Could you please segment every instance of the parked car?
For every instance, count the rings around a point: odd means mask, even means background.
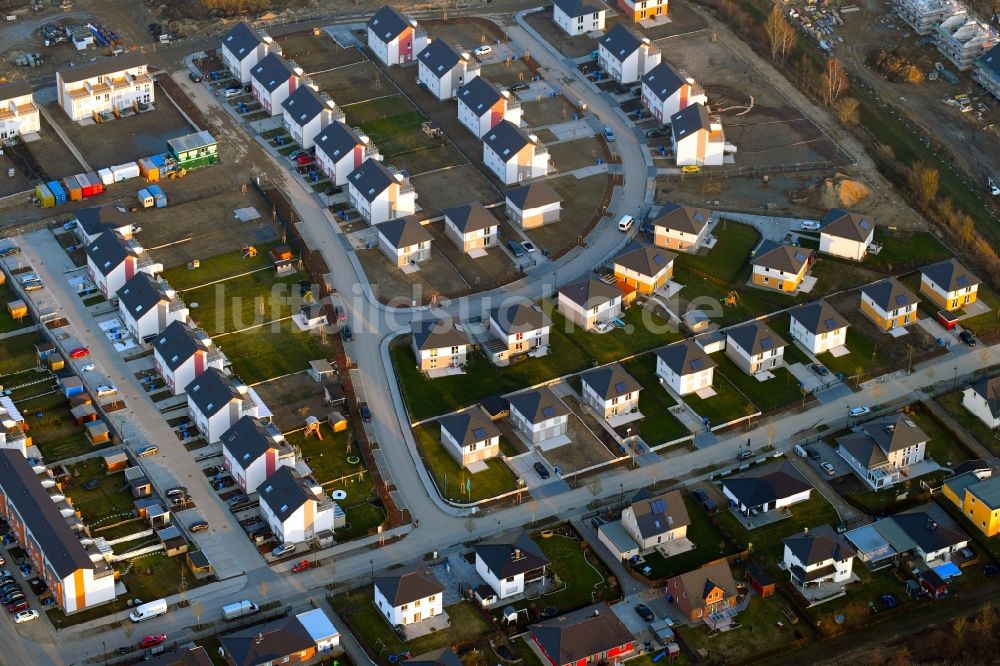
[[[149,635],[140,640],[137,646],[141,649],[144,649],[159,645],[165,642],[167,638],[167,634],[158,634],[154,635]]]
[[[281,557],[285,555],[289,554],[295,551],[296,547],[294,543],[283,543],[277,547],[272,550],[272,556],[277,557]]]
[[[7,609],[10,613],[15,614],[22,611],[29,609],[29,604],[27,600],[23,600],[21,601],[12,603],[7,605]]]
[[[821,467],[828,476],[834,476],[836,472],[832,464],[828,462],[822,462]]]
[[[550,472],[542,462],[537,462],[532,466],[541,479],[546,480],[550,478]]]
[[[350,342],[353,338],[353,334],[349,326],[345,324],[341,330],[341,337],[344,342]]]
[[[810,220],[803,220],[800,226],[801,229],[807,231],[818,231],[821,225],[818,221]]]
[[[140,457],[145,457],[149,456],[154,455],[158,452],[158,446],[151,444],[149,444],[142,447],[135,452]]]
[[[198,532],[205,531],[209,529],[209,523],[206,521],[197,521],[189,524],[189,531],[193,533]]]
[[[652,622],[656,619],[654,613],[647,605],[640,603],[634,607],[635,612],[646,622]]]
[[[509,88],[510,91],[515,92],[526,90],[530,88],[529,84],[523,82],[519,82],[511,85]]]
[[[474,50],[474,54],[480,57],[488,55],[492,53],[492,49],[490,45],[482,45]]]
[[[858,406],[850,409],[849,414],[850,417],[855,418],[867,415],[871,412],[870,408],[865,406]]]
[[[98,397],[108,396],[117,393],[117,389],[112,385],[99,385],[96,389],[96,393]]]
[[[362,419],[365,422],[371,422],[372,416],[369,408],[366,402],[362,402],[359,407],[359,411]]]
[[[970,331],[966,330],[962,330],[959,334],[960,340],[968,346],[972,347],[976,346],[977,342],[975,337]]]
[[[70,358],[75,359],[82,358],[88,356],[90,352],[89,348],[85,347],[79,347],[74,349],[70,353]]]
[[[603,135],[607,142],[615,142],[615,136],[612,129],[609,127],[605,127],[603,130]]]
[[[15,624],[20,624],[29,622],[38,619],[39,615],[37,611],[33,610],[23,610],[16,613],[14,617]]]
[[[811,460],[817,461],[821,460],[822,457],[818,451],[810,448],[811,449],[806,449],[807,455]]]
[[[822,377],[829,375],[829,370],[823,366],[816,363],[810,364],[810,370],[816,374]]]
[[[183,486],[176,486],[178,487],[173,487],[165,491],[165,496],[169,498],[179,496],[183,496],[187,494],[187,488]]]
[[[520,244],[525,251],[525,252],[530,253],[535,252],[537,248],[531,241],[525,241]]]
[[[340,186],[328,186],[324,192],[325,196],[332,196],[343,192],[343,188]]]
[[[699,166],[695,165],[689,165],[681,167],[681,172],[684,174],[691,174],[700,173],[701,170]]]
[[[662,138],[666,136],[666,132],[662,129],[653,128],[653,129],[647,130],[645,134],[647,138],[655,139],[656,138]]]
[[[522,246],[519,242],[513,240],[509,240],[507,243],[508,247],[513,254],[516,258],[520,258],[525,256],[525,252]]]
[[[196,83],[200,83],[203,80],[201,76],[193,72],[189,72],[189,78],[192,82]]]
[[[224,93],[225,98],[229,98],[234,97],[242,94],[242,89],[238,88],[235,89],[231,88],[227,88]]]
[[[312,563],[308,560],[305,559],[300,561],[295,565],[291,569],[292,573],[299,573],[307,570],[312,567]]]
[[[295,161],[300,165],[306,165],[311,164],[314,160],[313,156],[306,153],[302,153],[295,158]]]

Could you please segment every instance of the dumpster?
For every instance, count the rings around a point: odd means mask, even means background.
[[[155,206],[155,199],[148,189],[143,188],[143,189],[138,190],[137,194],[139,205],[143,208],[149,208]]]
[[[59,182],[60,181],[52,181],[46,184],[55,199],[55,204],[58,205],[65,204],[67,200],[67,194],[65,190]]]
[[[42,208],[50,208],[55,206],[55,200],[51,191],[45,184],[38,184],[35,189],[35,195],[39,202]]]
[[[157,185],[150,185],[147,189],[154,199],[156,208],[165,208],[167,205],[167,199],[165,194],[161,187]]]

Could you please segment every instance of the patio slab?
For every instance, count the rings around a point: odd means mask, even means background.
[[[829,352],[834,358],[839,358],[850,354],[850,350],[844,345],[841,345],[830,349]]]
[[[734,507],[730,507],[729,511],[745,529],[751,530],[778,522],[791,517],[792,513],[788,510],[774,510],[759,514],[756,516],[747,516]]]
[[[644,415],[638,411],[616,415],[605,420],[613,428],[617,428],[621,426],[644,418]]]
[[[422,637],[434,632],[443,630],[450,627],[450,621],[446,610],[442,613],[419,621],[412,624],[403,626],[403,632],[407,641]]]

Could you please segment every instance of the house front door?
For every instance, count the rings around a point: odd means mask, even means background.
[[[419,622],[422,618],[422,616],[421,612],[415,612],[413,617],[413,621],[415,622]]]

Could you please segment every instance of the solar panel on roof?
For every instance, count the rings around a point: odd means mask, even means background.
[[[860,227],[864,230],[868,230],[870,226],[868,222],[866,220],[862,220],[859,224]]]
[[[481,427],[477,427],[473,429],[473,434],[477,441],[481,441],[487,439],[487,434],[485,429]]]
[[[828,318],[823,321],[825,325],[828,329],[832,329],[836,328],[836,323],[834,319],[832,318]]]
[[[770,338],[765,338],[760,341],[760,347],[765,350],[768,350],[772,348],[772,342]]]
[[[696,212],[693,216],[694,219],[699,222],[704,221],[704,217],[701,212]]]
[[[805,261],[805,257],[799,252],[795,252],[794,256],[797,261]]]
[[[690,363],[691,368],[696,371],[701,370],[702,366],[702,364],[701,359],[693,359]]]
[[[617,382],[615,385],[615,390],[620,394],[625,393],[627,392],[627,388],[625,383],[623,382]]]
[[[655,255],[654,256],[654,263],[661,265],[665,262],[665,258],[661,254],[657,254]]]
[[[963,275],[958,277],[956,281],[959,286],[963,287],[967,285],[968,281],[966,277],[966,276]]]
[[[553,418],[555,415],[555,411],[551,406],[547,406],[542,409],[542,414],[547,418]]]
[[[652,513],[660,514],[665,512],[666,508],[666,502],[662,499],[658,499],[651,502],[650,506]]]
[[[897,305],[901,306],[905,306],[907,302],[906,296],[902,294],[897,294],[895,297],[895,301]]]

